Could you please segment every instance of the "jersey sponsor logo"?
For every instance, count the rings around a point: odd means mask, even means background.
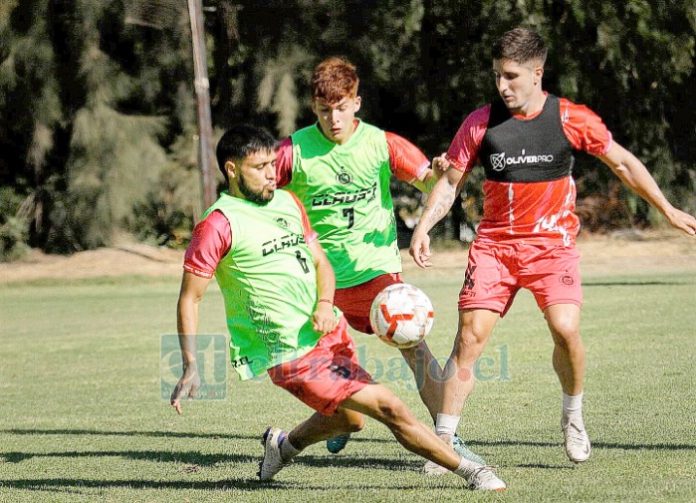
[[[341,167],[341,172],[339,172],[336,176],[337,181],[341,183],[342,184],[347,184],[352,183],[353,179],[352,175],[345,170],[345,168]]]
[[[288,221],[284,218],[282,217],[280,217],[276,219],[277,224],[281,227],[285,229],[287,229],[289,225]]]
[[[369,202],[375,199],[377,188],[377,183],[374,184],[366,188],[351,192],[338,192],[331,194],[321,194],[313,197],[311,201],[312,207],[332,206],[342,204],[351,204],[362,200]]]
[[[492,169],[495,171],[501,171],[508,166],[531,164],[535,164],[550,163],[554,161],[554,156],[551,154],[527,155],[524,148],[521,155],[512,157],[513,156],[506,156],[506,152],[491,154],[489,157]]]
[[[262,256],[266,257],[271,254],[285,249],[295,247],[305,242],[304,240],[304,236],[297,234],[290,234],[267,241],[262,244]]]

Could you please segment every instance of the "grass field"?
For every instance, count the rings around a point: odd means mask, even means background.
[[[696,317],[696,273],[678,274],[586,277],[583,332],[588,352],[585,416],[595,451],[586,465],[572,466],[563,454],[559,424],[560,390],[550,364],[551,340],[530,295],[521,294],[510,314],[499,324],[479,368],[480,381],[465,410],[460,433],[471,447],[497,466],[510,488],[503,496],[464,491],[461,479],[451,475],[432,479],[418,473],[423,461],[399,447],[381,425],[372,421],[338,456],[329,455],[321,445],[311,447],[271,485],[261,485],[254,479],[260,455],[259,436],[268,423],[288,428],[308,414],[310,410],[267,381],[241,383],[230,377],[227,400],[186,402],[184,415],[179,418],[160,396],[160,336],[174,332],[178,280],[129,277],[68,282],[54,280],[6,285],[0,289],[0,501],[499,501],[696,501],[696,401],[693,360]],[[462,275],[409,273],[408,279],[431,295],[438,315],[429,341],[435,354],[443,357],[449,352],[456,314],[455,301]],[[366,367],[396,391],[424,421],[427,416],[395,351],[369,336],[356,336]],[[211,286],[201,311],[201,333],[224,334],[224,316],[219,292]]]

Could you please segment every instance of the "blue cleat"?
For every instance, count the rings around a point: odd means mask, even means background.
[[[482,465],[486,465],[485,460],[481,457],[473,452],[467,447],[462,439],[456,435],[453,438],[453,449],[463,458],[468,460]]]
[[[467,460],[480,465],[486,465],[485,460],[467,448],[462,439],[456,435],[452,439],[452,447],[458,455]],[[449,470],[432,461],[427,461],[423,468],[424,473],[429,476],[439,476],[449,472]]]
[[[329,452],[333,454],[336,454],[343,450],[348,442],[349,438],[350,438],[350,434],[346,433],[330,439],[326,440],[326,447]]]

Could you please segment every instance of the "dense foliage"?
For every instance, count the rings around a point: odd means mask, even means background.
[[[633,0],[626,2],[595,0],[266,0],[205,0],[206,31],[214,126],[218,131],[240,120],[261,123],[282,136],[312,121],[307,85],[312,66],[323,56],[343,53],[357,64],[362,77],[363,119],[408,137],[432,157],[445,149],[466,113],[488,101],[494,92],[489,56],[492,42],[501,32],[520,24],[539,29],[551,46],[544,86],[550,91],[589,105],[603,117],[618,141],[633,151],[646,163],[670,199],[692,213],[696,211],[696,95],[693,91],[696,48],[696,0]],[[0,256],[13,257],[29,245],[53,252],[67,252],[110,244],[122,231],[160,243],[184,242],[200,209],[190,34],[185,0],[1,0],[0,15]],[[581,158],[576,170],[580,197],[579,210],[587,228],[598,230],[621,226],[648,226],[658,221],[643,202],[624,191],[606,168],[591,158]],[[473,228],[480,213],[478,173],[442,231],[452,238]],[[411,188],[397,185],[402,217],[407,220],[417,212]]]

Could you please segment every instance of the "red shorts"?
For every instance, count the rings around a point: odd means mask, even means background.
[[[342,311],[350,326],[355,329],[366,334],[373,334],[369,319],[370,308],[374,299],[378,293],[388,286],[403,282],[399,273],[393,273],[380,275],[365,283],[351,287],[336,290],[334,304]]]
[[[354,340],[348,335],[346,319],[342,317],[335,330],[323,336],[318,342],[317,346],[308,353],[297,359],[268,369],[268,373],[273,383],[285,389],[311,408],[324,415],[332,415],[343,401],[373,382],[371,375],[360,366],[355,355]]]
[[[520,288],[526,288],[532,292],[541,311],[554,304],[573,304],[581,306],[583,299],[579,269],[580,255],[574,247],[517,243],[495,243],[474,241],[469,251],[469,259],[464,283],[459,296],[459,309],[487,309],[500,313],[503,317],[513,302],[515,295]]]

